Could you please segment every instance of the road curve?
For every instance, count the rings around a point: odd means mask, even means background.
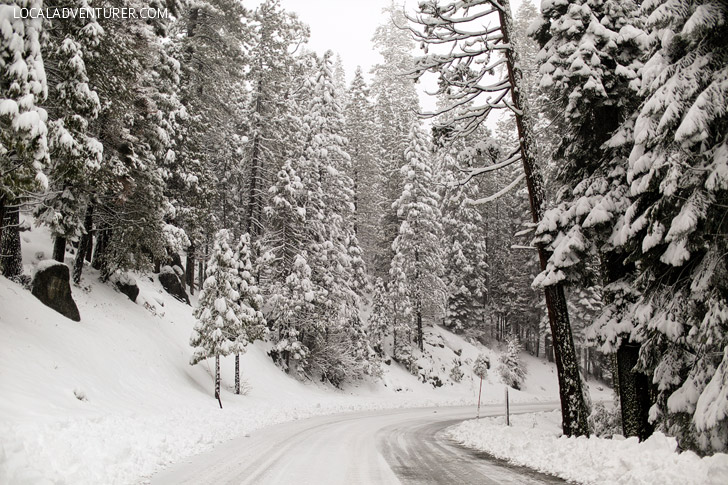
[[[363,412],[316,417],[261,429],[246,437],[238,438],[180,464],[172,466],[150,478],[151,484],[317,484],[476,484],[480,485],[515,484],[519,485],[565,483],[559,479],[512,466],[458,446],[447,438],[445,429],[460,421],[474,417],[474,407],[444,407]],[[511,405],[513,413],[549,410],[555,408],[556,404]],[[502,406],[481,407],[481,416],[502,414]]]

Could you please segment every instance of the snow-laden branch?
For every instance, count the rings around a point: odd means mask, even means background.
[[[461,186],[467,184],[475,177],[507,167],[521,160],[520,150],[516,150],[510,154],[507,158],[502,161],[486,167],[482,167],[474,169],[469,169],[466,178],[456,183]]]
[[[471,205],[479,205],[489,203],[494,201],[509,192],[524,180],[526,175],[523,172],[506,187],[493,195],[475,200],[467,199],[466,202]]]
[[[534,246],[517,245],[515,244],[510,246],[510,249],[514,249],[531,250],[538,250],[538,248]]]
[[[482,2],[459,2],[444,8],[434,3],[424,3],[420,5],[423,14],[412,16],[405,11],[405,15],[409,21],[430,27],[437,27],[452,28],[453,25],[462,24],[467,24],[486,17],[497,12],[496,6],[488,8],[472,14],[456,17],[448,15],[448,13],[454,13],[462,9],[468,9],[472,6],[480,6]]]

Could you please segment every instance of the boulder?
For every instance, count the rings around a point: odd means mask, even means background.
[[[124,272],[123,274],[118,275],[114,275],[111,279],[119,291],[127,296],[132,302],[136,302],[138,296],[140,291],[135,279]]]
[[[190,305],[190,301],[188,296],[180,281],[178,276],[172,267],[168,266],[165,266],[161,268],[158,278],[164,289],[171,295],[177,299]]]
[[[72,297],[70,283],[70,270],[65,264],[52,260],[46,260],[39,263],[32,280],[31,285],[31,291],[33,295],[46,305],[70,319],[76,321],[80,321],[80,316],[79,311]]]
[[[169,258],[168,265],[173,267],[182,267],[182,263],[181,256],[177,253],[172,253],[171,257]]]

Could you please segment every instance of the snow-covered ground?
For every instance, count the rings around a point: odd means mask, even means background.
[[[561,435],[561,418],[558,411],[511,416],[511,427],[505,426],[503,417],[464,421],[449,430],[450,436],[465,446],[482,451],[515,464],[525,466],[583,484],[661,485],[724,485],[728,482],[728,454],[719,454],[703,458],[690,451],[677,453],[677,441],[658,432],[641,444],[636,438],[606,439],[594,437],[567,438]]]
[[[438,327],[427,334],[429,359],[421,371],[424,376],[438,375],[444,384],[438,388],[413,376],[397,364],[385,365],[385,377],[376,383],[366,383],[340,390],[317,382],[301,382],[277,369],[266,354],[268,345],[258,342],[240,359],[248,393],[237,396],[232,391],[233,358],[223,360],[223,410],[212,396],[213,384],[209,364],[189,365],[189,338],[194,322],[190,307],[166,294],[154,277],[135,275],[141,291],[135,304],[108,283],[99,282],[98,273],[87,266],[81,286],[71,288],[82,318],[75,323],[41,304],[25,288],[0,276],[0,484],[29,483],[130,483],[167,465],[263,426],[318,415],[357,410],[476,403],[478,384],[471,371],[472,360],[484,350],[495,364],[498,352],[480,348]],[[558,400],[554,366],[524,355],[529,369],[523,392],[511,391],[513,402]],[[30,275],[39,262],[50,257],[50,237],[43,227],[22,234],[25,270]],[[502,402],[504,387],[492,372],[483,386],[483,402]],[[454,359],[461,361],[464,378],[457,384],[448,378]],[[610,392],[603,387],[597,398]]]

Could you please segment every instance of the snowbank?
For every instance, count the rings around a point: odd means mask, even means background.
[[[569,480],[585,484],[664,485],[723,485],[728,483],[728,454],[720,454],[703,458],[691,452],[677,453],[677,441],[658,432],[641,444],[636,438],[622,439],[605,439],[593,437],[569,438],[561,436],[561,421],[560,412],[550,412],[511,416],[512,427],[504,427],[504,418],[489,418],[464,422],[450,429],[449,433],[454,440],[468,447],[482,451],[515,464],[525,466]]]

